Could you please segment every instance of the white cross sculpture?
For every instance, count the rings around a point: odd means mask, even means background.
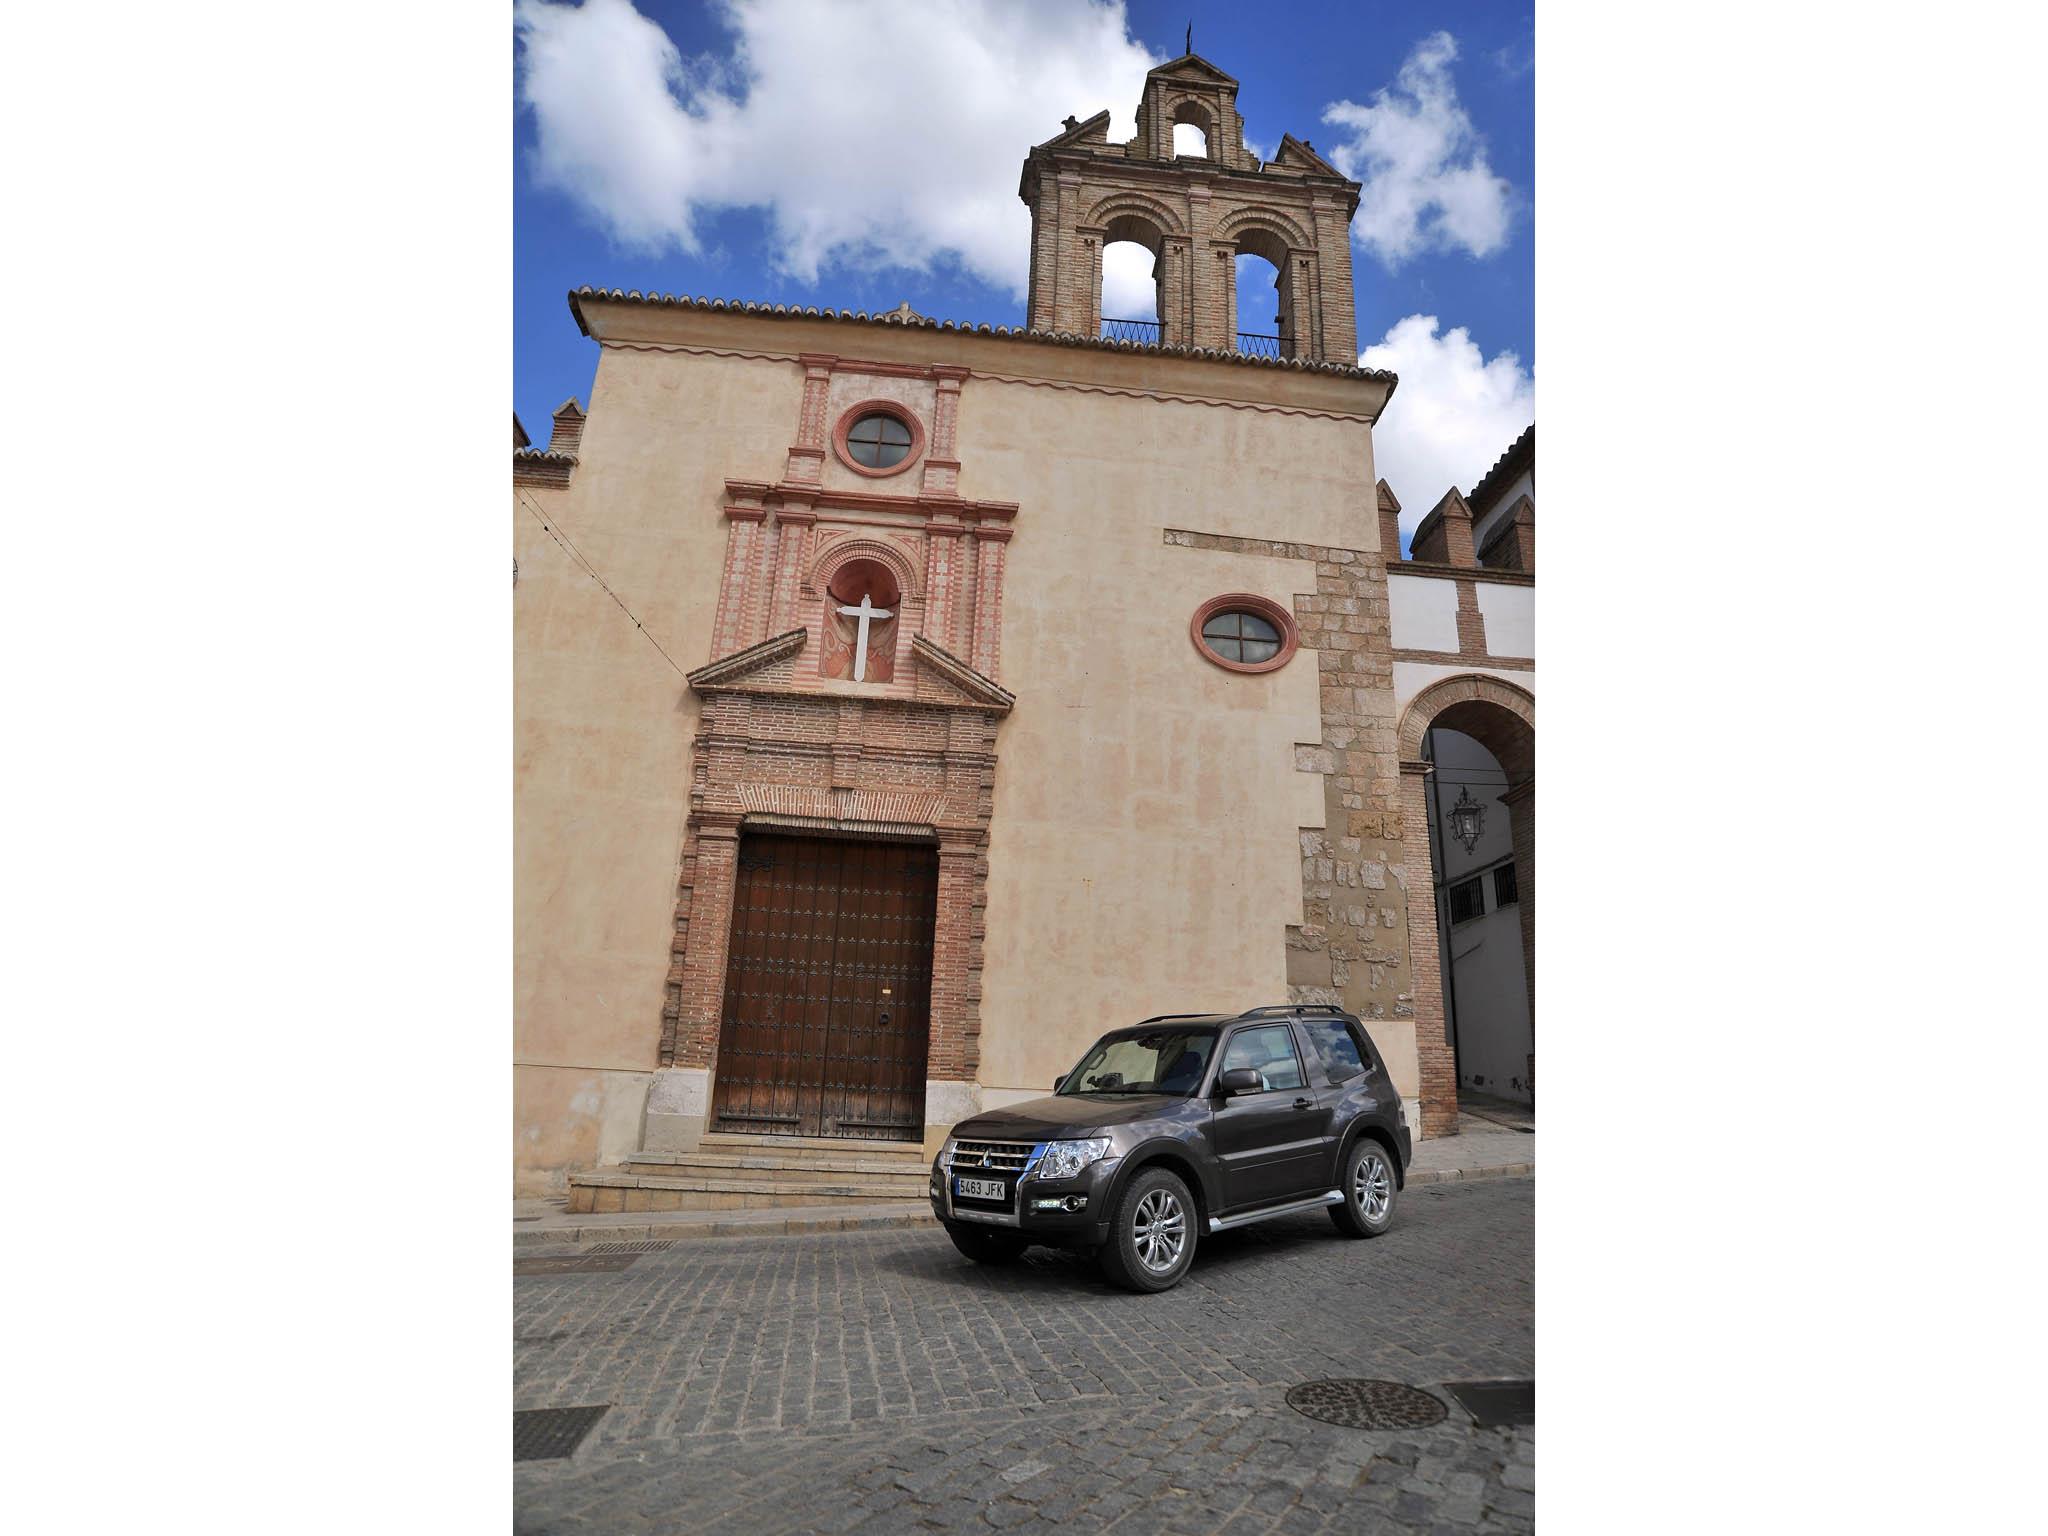
[[[838,606],[837,613],[858,619],[856,650],[852,675],[853,680],[864,681],[866,668],[871,621],[893,617],[893,610],[877,609],[872,605],[871,596],[864,594],[858,607]]]

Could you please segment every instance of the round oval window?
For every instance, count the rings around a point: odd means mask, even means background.
[[[903,461],[912,446],[912,435],[907,425],[895,416],[880,412],[872,412],[859,417],[846,432],[847,453],[855,463],[868,468],[889,468]]]
[[[1213,615],[1203,623],[1201,633],[1204,645],[1222,659],[1241,664],[1256,664],[1270,661],[1280,652],[1283,642],[1279,629],[1267,619],[1253,612],[1242,610],[1227,610]]]

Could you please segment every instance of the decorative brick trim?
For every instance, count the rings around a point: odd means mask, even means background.
[[[1462,576],[1456,583],[1457,605],[1455,619],[1461,657],[1482,658],[1488,654],[1483,615],[1478,606],[1475,584]]]
[[[1535,659],[1527,657],[1501,657],[1460,652],[1433,651],[1408,648],[1395,648],[1391,654],[1395,661],[1467,667],[1480,666],[1505,670],[1534,671]]]
[[[1300,644],[1300,631],[1293,614],[1280,604],[1258,594],[1235,592],[1214,597],[1199,605],[1190,619],[1190,637],[1198,653],[1210,664],[1230,672],[1255,675],[1277,671],[1292,660]],[[1248,610],[1264,618],[1281,632],[1280,650],[1265,662],[1247,663],[1229,660],[1211,649],[1202,632],[1207,622],[1219,612]]]
[[[803,639],[796,631],[691,675],[705,702],[692,752],[691,787],[659,1052],[659,1064],[716,1070],[739,835],[748,826],[782,826],[939,843],[940,873],[933,964],[928,1074],[939,1079],[972,1081],[977,1072],[987,878],[987,833],[993,809],[996,729],[1004,704],[794,692],[774,674]],[[924,640],[913,649],[921,666],[945,668],[955,688],[969,682],[1007,701],[1009,697]]]
[[[853,537],[841,539],[826,545],[813,557],[803,582],[804,593],[823,592],[841,567],[857,559],[868,559],[887,566],[897,583],[904,600],[921,603],[925,595],[923,575],[908,552],[896,542],[880,538]]]
[[[917,464],[924,450],[926,434],[924,426],[915,413],[900,402],[880,397],[859,402],[841,413],[832,430],[831,440],[834,453],[844,467],[859,475],[870,478],[885,478],[905,473]],[[885,467],[871,467],[858,464],[849,453],[848,433],[855,422],[867,414],[884,414],[898,421],[910,432],[912,441],[904,459]]]
[[[1529,587],[1535,587],[1534,572],[1485,567],[1460,568],[1435,561],[1419,560],[1402,560],[1390,563],[1390,573],[1407,576]]]
[[[563,488],[569,485],[578,460],[574,455],[530,448],[516,448],[514,453],[513,476],[515,487],[524,486]]]
[[[1410,700],[1402,716],[1398,734],[1399,749],[1403,758],[1419,758],[1427,730],[1435,717],[1451,706],[1470,703],[1494,705],[1520,721],[1532,742],[1535,730],[1535,699],[1527,690],[1503,680],[1472,673],[1436,680]],[[1526,754],[1530,759],[1530,769],[1521,773],[1490,743],[1486,743],[1507,772],[1511,782],[1533,771],[1533,752]],[[1509,757],[1523,757],[1525,753],[1509,746]]]

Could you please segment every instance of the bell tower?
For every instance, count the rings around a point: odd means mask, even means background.
[[[1156,325],[1138,318],[1137,338],[1162,344],[1355,364],[1357,356],[1349,228],[1361,191],[1303,141],[1285,134],[1273,160],[1262,163],[1245,148],[1236,98],[1240,83],[1193,52],[1149,72],[1137,115],[1137,136],[1123,143],[1110,143],[1106,108],[1084,122],[1068,117],[1063,132],[1028,152],[1019,192],[1033,216],[1027,323],[1032,330],[1101,335],[1102,247],[1124,239],[1144,244],[1155,255]],[[1239,335],[1235,260],[1240,253],[1264,257],[1277,271],[1279,337]],[[1174,128],[1185,123],[1203,130],[1206,153],[1175,153]]]

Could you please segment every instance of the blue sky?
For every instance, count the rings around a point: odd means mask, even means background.
[[[1190,20],[1197,52],[1238,78],[1248,142],[1270,156],[1285,131],[1310,141],[1367,187],[1352,246],[1360,347],[1404,379],[1376,438],[1380,472],[1396,486],[1409,528],[1452,483],[1468,489],[1533,415],[1534,37],[1526,4],[1312,3],[1261,6],[1071,0],[743,0],[714,4],[627,0],[516,4],[515,407],[538,442],[554,407],[571,394],[587,402],[598,349],[576,331],[564,294],[579,283],[874,310],[907,301],[931,317],[1019,324],[1028,219],[1014,192],[1025,151],[1059,130],[1061,117],[1111,109],[1113,135],[1125,135],[1145,67],[1178,55]]]

